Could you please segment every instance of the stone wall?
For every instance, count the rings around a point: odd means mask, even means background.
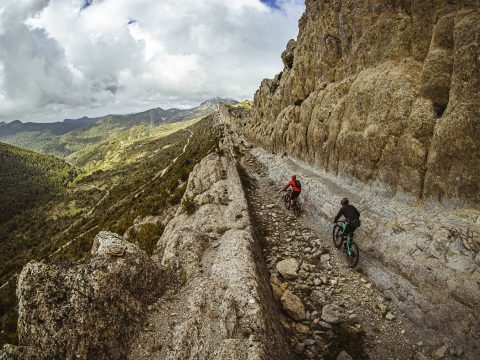
[[[290,41],[282,56],[285,69],[273,79],[264,79],[255,95],[251,117],[239,119],[236,125],[249,139],[273,152],[289,154],[334,174],[357,179],[364,183],[374,185],[388,196],[396,196],[412,203],[420,199],[453,207],[478,207],[480,196],[480,45],[480,5],[478,1],[412,1],[337,0],[331,1],[307,0],[305,12],[299,22],[299,39]]]

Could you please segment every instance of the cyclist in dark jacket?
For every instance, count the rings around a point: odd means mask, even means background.
[[[285,185],[283,189],[284,191],[288,189],[291,185],[292,189],[291,199],[293,200],[297,199],[301,191],[301,185],[300,181],[296,179],[296,175],[293,175],[290,182]]]
[[[346,218],[347,224],[345,230],[345,236],[352,235],[356,228],[360,226],[360,213],[353,205],[349,205],[349,200],[345,197],[341,202],[342,206],[335,218],[333,223],[336,223],[342,215]]]

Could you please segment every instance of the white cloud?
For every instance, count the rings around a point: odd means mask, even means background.
[[[0,10],[0,120],[20,119],[33,121],[58,119],[85,115],[95,116],[109,112],[119,113],[157,106],[194,105],[206,98],[214,96],[228,96],[241,99],[252,97],[262,78],[271,77],[282,68],[280,54],[289,39],[297,35],[297,23],[305,5],[298,0],[276,1],[282,6],[282,10],[273,10],[258,0],[94,0],[91,5],[83,9],[84,0],[3,0]]]

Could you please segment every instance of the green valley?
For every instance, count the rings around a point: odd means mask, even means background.
[[[150,253],[163,230],[163,221],[168,214],[179,206],[186,187],[186,181],[194,165],[207,154],[218,147],[218,135],[213,127],[213,114],[204,118],[156,126],[140,125],[119,133],[114,137],[84,148],[66,158],[73,165],[52,156],[48,156],[6,145],[22,155],[10,160],[9,168],[15,169],[8,178],[1,179],[16,187],[6,193],[0,188],[0,197],[8,199],[7,204],[18,204],[13,199],[18,191],[25,191],[24,197],[30,199],[30,193],[38,190],[44,196],[31,207],[25,207],[0,224],[0,317],[1,323],[0,344],[16,342],[16,323],[15,276],[28,261],[33,260],[69,264],[83,261],[88,258],[94,236],[101,230],[107,230],[126,235],[131,240]],[[44,171],[44,175],[19,170],[22,163],[31,164],[33,158]]]

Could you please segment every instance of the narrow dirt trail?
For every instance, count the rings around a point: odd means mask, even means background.
[[[307,316],[305,320],[296,322],[286,315],[283,323],[290,335],[291,345],[299,359],[335,359],[342,349],[356,359],[412,359],[422,346],[422,329],[417,328],[389,304],[367,279],[360,269],[349,269],[344,255],[333,246],[330,233],[316,223],[315,219],[304,210],[298,219],[290,211],[285,209],[279,189],[282,184],[276,184],[268,178],[266,170],[247,149],[242,149],[242,165],[250,176],[255,179],[248,194],[249,203],[255,226],[262,239],[264,255],[270,273],[277,273],[276,264],[284,259],[295,258],[300,264],[297,279],[288,280],[277,274],[281,282],[288,285],[288,289],[300,298],[305,306]]]

